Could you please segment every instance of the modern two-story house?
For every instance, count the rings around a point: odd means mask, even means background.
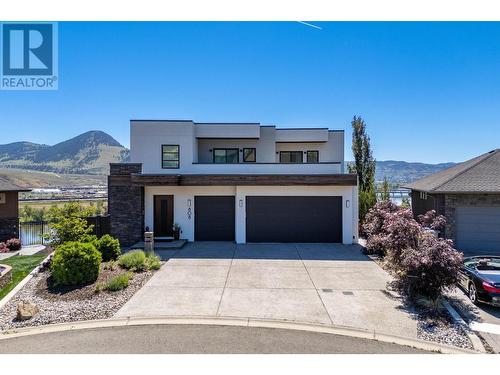
[[[163,121],[131,120],[130,163],[111,164],[108,187],[111,233],[120,239],[123,246],[129,246],[142,239],[145,229],[152,231],[157,240],[172,238],[174,222],[181,226],[181,237],[190,241],[234,241],[238,243],[255,242],[326,242],[350,244],[358,241],[358,201],[357,176],[345,173],[344,150],[344,131],[324,128],[296,128],[286,129],[252,123],[198,123],[191,121],[167,120]]]

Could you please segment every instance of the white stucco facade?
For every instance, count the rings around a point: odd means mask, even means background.
[[[256,173],[273,174],[279,173],[294,174],[323,174],[344,173],[344,131],[321,129],[280,129],[273,126],[261,126],[257,124],[200,124],[189,121],[133,121],[131,123],[130,133],[131,137],[130,158],[132,163],[142,163],[144,174],[180,174],[184,173],[199,174],[209,173],[228,174],[252,174]],[[161,145],[178,145],[180,154],[179,169],[162,169]],[[213,148],[237,148],[239,152],[239,164],[213,164]],[[280,164],[280,151],[300,151],[304,153],[303,164]],[[243,160],[243,148],[256,148],[256,163],[246,163]],[[319,163],[307,163],[306,151],[319,151]]]
[[[180,225],[182,229],[181,237],[194,242],[195,204],[195,196],[235,196],[235,238],[237,243],[246,243],[246,197],[251,196],[342,196],[342,236],[344,244],[357,243],[358,239],[357,190],[356,186],[278,186],[145,186],[145,226],[154,232],[154,195],[174,195],[174,221]]]
[[[235,201],[234,220],[235,231],[234,238],[237,243],[245,243],[247,239],[246,199],[251,196],[332,197],[342,197],[342,213],[336,208],[337,215],[341,215],[342,225],[342,242],[347,245],[358,241],[358,191],[352,178],[345,186],[336,182],[335,178],[341,180],[344,173],[344,132],[340,130],[331,130],[324,128],[281,129],[274,126],[263,126],[254,123],[232,124],[220,124],[196,123],[192,121],[149,121],[133,120],[130,127],[131,145],[130,159],[132,163],[141,163],[143,177],[152,176],[177,175],[181,177],[185,175],[234,175],[236,179],[218,186],[198,186],[165,184],[157,183],[153,186],[144,185],[144,226],[155,232],[155,196],[165,195],[173,197],[173,222],[178,223],[182,230],[181,237],[191,241],[195,241],[195,196],[233,196]],[[303,175],[305,179],[288,185],[283,182],[271,183],[259,187],[263,182],[242,184],[237,178],[241,175],[250,175],[254,176],[271,175],[278,180],[283,176]],[[178,146],[178,168],[162,168],[162,145]],[[215,149],[238,149],[239,159],[237,163],[221,164],[213,162]],[[280,163],[280,152],[300,152],[303,156],[303,163]],[[303,184],[309,175],[317,179],[317,175],[332,176],[331,184],[317,183]],[[243,161],[243,151],[246,147],[255,149],[256,162]],[[307,151],[316,151],[320,162],[307,162]],[[313,225],[311,232],[320,226]],[[300,216],[297,224],[300,229]],[[326,208],[322,211],[330,212]]]

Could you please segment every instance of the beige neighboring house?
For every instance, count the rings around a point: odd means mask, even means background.
[[[432,209],[447,217],[447,223],[444,236],[455,241],[455,247],[467,254],[500,254],[500,149],[496,149],[472,159],[408,184],[403,187],[411,189],[412,206],[415,217]]]
[[[11,183],[6,177],[0,176],[0,242],[5,241],[11,238],[19,238],[19,207],[18,198],[19,192],[26,192],[30,190]]]

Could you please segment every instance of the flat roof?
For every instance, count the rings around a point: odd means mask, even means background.
[[[185,122],[192,123],[195,125],[253,125],[257,125],[261,127],[274,127],[278,131],[285,130],[283,131],[292,130],[327,130],[331,132],[344,132],[344,129],[331,129],[327,127],[284,127],[282,128],[275,125],[263,125],[259,122],[196,122],[192,120],[178,119],[131,119],[130,122]]]

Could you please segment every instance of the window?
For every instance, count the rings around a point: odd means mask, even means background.
[[[425,200],[427,200],[427,192],[422,192],[421,190],[420,195],[420,199]]]
[[[319,151],[307,151],[307,163],[318,163],[319,161]]]
[[[175,169],[179,168],[179,145],[162,145],[162,168],[165,169]]]
[[[303,161],[303,155],[302,151],[281,151],[280,154],[280,163],[302,163]]]
[[[235,148],[237,149],[214,149],[213,152],[213,162],[219,164],[228,164],[239,163],[239,149]]]
[[[243,148],[243,161],[246,162],[256,162],[256,148]]]

